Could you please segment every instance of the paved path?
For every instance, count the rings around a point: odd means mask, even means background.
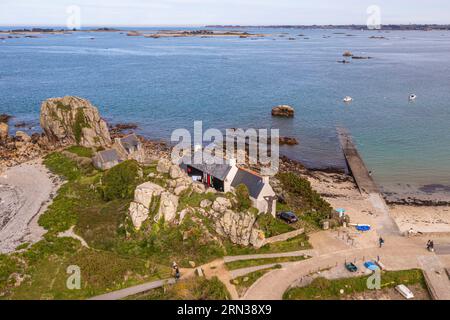
[[[438,257],[434,255],[430,256],[422,256],[418,257],[419,262],[424,273],[427,284],[431,295],[433,299],[438,300],[450,300],[450,281],[444,267]]]
[[[435,251],[437,255],[450,255],[450,244],[435,244]]]
[[[281,253],[257,254],[248,255],[232,256],[228,256],[224,257],[224,261],[225,263],[244,260],[263,259],[275,258],[284,257],[295,257],[307,255],[308,256],[312,256],[316,254],[314,250],[302,250],[298,251]]]
[[[164,286],[166,284],[171,284],[175,283],[175,279],[166,279],[164,280],[160,280],[147,283],[135,286],[112,292],[98,296],[90,298],[89,300],[118,300],[123,299],[130,296],[144,292]]]
[[[232,279],[234,279],[238,277],[244,276],[251,273],[262,270],[272,268],[278,265],[280,265],[282,268],[287,266],[295,262],[284,262],[282,263],[274,263],[263,265],[256,266],[238,269],[229,271],[230,274]]]
[[[379,256],[384,264],[391,270],[398,270],[409,269],[418,267],[417,259],[415,259],[415,247],[408,247],[403,247],[360,249],[353,249],[321,255],[307,260],[292,263],[282,269],[272,271],[266,274],[255,282],[252,286],[246,293],[244,297],[245,300],[280,300],[291,285],[299,279],[321,270],[335,267],[348,261],[355,261],[361,264],[365,261],[370,260],[375,260]]]

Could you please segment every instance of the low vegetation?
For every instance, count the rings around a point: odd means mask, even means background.
[[[76,141],[78,145],[81,141],[82,132],[83,128],[88,128],[90,124],[86,121],[83,109],[79,108],[76,113],[75,118],[75,122],[73,126],[73,132]]]
[[[229,242],[225,242],[226,254],[231,256],[236,255],[254,254],[277,253],[290,252],[310,249],[312,248],[308,240],[308,236],[304,234],[298,236],[285,241],[268,244],[258,249],[252,247],[248,247],[236,246]]]
[[[291,257],[282,257],[272,258],[256,259],[242,260],[230,262],[226,263],[226,267],[230,270],[235,270],[245,268],[258,266],[265,265],[283,263],[288,262],[292,262],[301,261],[306,259],[309,257],[301,256],[295,256]]]
[[[188,189],[181,194],[179,200],[179,205],[178,210],[180,211],[188,207],[195,208],[201,207],[200,206],[200,204],[202,200],[208,200],[212,202],[214,202],[218,195],[214,193],[204,193],[202,194],[194,192],[190,189]]]
[[[40,216],[39,224],[47,230],[44,239],[33,245],[20,247],[21,251],[8,255],[0,255],[0,295],[7,299],[82,299],[132,285],[169,277],[171,262],[176,261],[183,267],[191,267],[191,262],[200,265],[226,255],[295,251],[309,248],[307,237],[302,236],[283,242],[268,245],[260,249],[239,247],[222,238],[218,237],[210,221],[197,213],[185,217],[182,224],[175,226],[170,226],[162,220],[158,224],[146,222],[140,231],[136,231],[128,214],[128,210],[136,184],[149,180],[146,175],[156,172],[156,166],[141,167],[134,161],[127,161],[110,170],[103,172],[56,151],[45,158],[44,163],[53,172],[66,180],[46,212]],[[223,292],[215,282],[195,284],[195,294],[192,298],[204,298],[223,297]],[[180,208],[197,207],[204,198],[214,202],[217,195],[188,192],[180,196]],[[82,277],[81,290],[70,290],[66,288],[67,268],[70,264],[81,267]],[[262,219],[260,223],[268,234],[275,234],[284,230],[285,226],[273,221]],[[83,247],[78,240],[71,238],[59,238],[58,234],[71,228],[88,243],[89,248]],[[89,149],[77,146],[65,150],[79,157],[88,158]],[[160,182],[165,185],[167,178],[164,174]],[[169,292],[168,297],[177,295]]]
[[[257,219],[258,228],[263,231],[266,237],[267,238],[275,236],[295,230],[292,226],[281,220],[273,217],[271,214],[260,214]]]
[[[369,290],[367,287],[367,280],[368,276],[364,276],[360,277],[333,280],[329,280],[325,278],[317,278],[308,286],[296,288],[292,288],[286,291],[283,298],[289,300],[313,300],[321,299],[325,300],[334,299],[332,300],[347,298],[355,294],[364,292]],[[411,269],[413,270],[399,271],[391,271],[383,272],[381,278],[381,289],[392,288],[401,284],[410,285],[419,285],[425,289],[426,285],[422,271],[418,269]],[[341,290],[343,290],[344,294],[341,294]]]
[[[249,194],[249,191],[246,185],[242,184],[240,184],[235,188],[236,200],[235,207],[234,209],[239,212],[244,212],[250,209],[252,205]]]
[[[80,157],[92,158],[94,154],[92,150],[92,149],[80,146],[72,146],[68,148],[65,150],[75,154]]]
[[[118,199],[130,199],[134,196],[134,191],[139,182],[139,172],[140,168],[137,162],[133,160],[129,160],[121,163],[117,165],[109,170],[103,175],[102,183],[103,197],[108,201]]]
[[[296,213],[304,220],[311,223],[316,226],[319,226],[324,219],[328,219],[333,209],[330,204],[321,197],[320,194],[313,190],[309,181],[293,173],[281,173],[276,176],[280,181],[284,189],[287,193],[287,197],[285,200],[288,208],[292,209]]]
[[[137,300],[230,300],[230,295],[225,286],[217,277],[213,277],[212,279],[208,280],[204,278],[196,277],[180,281],[173,285],[168,285],[162,288],[154,289],[148,292],[130,297],[128,299]]]

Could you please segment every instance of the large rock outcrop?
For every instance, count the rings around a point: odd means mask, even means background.
[[[227,198],[218,197],[211,206],[213,211],[211,214],[214,218],[216,232],[221,235],[230,239],[231,242],[238,245],[247,246],[251,245],[257,247],[261,245],[265,238],[264,233],[256,227],[256,222],[257,216],[250,212],[235,212],[231,210],[232,204]]]
[[[247,246],[251,245],[256,247],[260,247],[261,243],[265,240],[264,233],[255,227],[256,215],[249,212],[235,212],[228,209],[222,214],[218,213],[216,217],[216,232],[221,235],[230,239],[231,242],[238,245]]]
[[[272,116],[277,117],[294,117],[295,111],[293,107],[286,105],[280,105],[278,106],[273,108],[272,111]]]
[[[129,213],[133,223],[136,229],[140,229],[143,222],[147,220],[150,216],[154,214],[154,221],[156,222],[163,218],[168,222],[172,222],[176,217],[178,206],[178,197],[156,184],[151,182],[147,182],[138,186],[135,191],[134,201],[130,204]]]
[[[43,102],[41,108],[40,123],[42,128],[50,141],[57,142],[75,144],[81,145],[87,147],[92,147],[107,146],[111,145],[111,139],[106,122],[100,116],[97,108],[92,105],[89,101],[78,97],[67,96],[62,98],[52,98]]]

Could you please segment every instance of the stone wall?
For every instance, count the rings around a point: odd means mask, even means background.
[[[259,248],[265,245],[273,243],[286,241],[290,239],[298,236],[304,233],[304,229],[303,228],[290,232],[284,233],[280,235],[275,236],[270,238],[267,238],[260,242],[256,247]]]

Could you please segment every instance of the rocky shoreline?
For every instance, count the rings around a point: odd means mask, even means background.
[[[51,114],[46,113],[46,118],[50,124],[45,128],[43,128],[44,133],[35,133],[30,136],[22,131],[17,131],[15,136],[8,136],[8,121],[14,116],[10,115],[2,114],[0,120],[3,130],[0,135],[0,173],[9,167],[13,167],[29,161],[43,157],[52,152],[63,149],[74,143],[73,139],[54,139],[53,136],[58,135],[52,128],[58,128],[58,125],[51,123]],[[283,155],[280,158],[280,172],[293,172],[305,177],[319,179],[330,179],[331,176],[335,184],[353,182],[353,178],[342,169],[338,168],[325,168],[315,169],[307,168],[300,162]],[[388,205],[403,205],[429,207],[430,206],[450,206],[450,200],[438,196],[429,190],[426,196],[409,193],[404,196],[398,193],[388,192],[383,192],[384,199]],[[139,136],[147,155],[148,159],[157,161],[162,158],[170,158],[171,147],[168,142],[151,139],[143,136]],[[121,123],[107,124],[102,122],[100,128],[95,128],[105,133],[102,135],[109,135],[111,140],[122,137],[139,129],[137,124],[131,123]],[[42,104],[45,106],[49,103],[58,103],[50,99]],[[101,122],[100,118],[89,115],[95,118],[97,122]],[[86,143],[95,143],[86,139]],[[253,167],[249,169],[259,169]],[[288,114],[292,116],[293,112]]]

